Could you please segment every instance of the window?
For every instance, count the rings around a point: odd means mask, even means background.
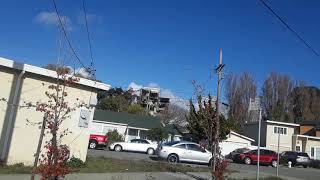
[[[139,143],[144,144],[149,144],[149,142],[145,140],[139,140]]]
[[[129,129],[128,134],[128,135],[133,136],[138,136],[138,130],[136,129]]]
[[[198,151],[202,152],[203,150],[199,145],[193,144],[187,144],[187,146],[189,150]]]
[[[287,133],[287,128],[286,127],[282,127],[274,126],[274,134],[281,134],[286,135]]]
[[[296,145],[295,151],[296,150],[297,152],[301,152],[301,145]]]
[[[314,158],[315,150],[315,148],[313,147],[311,147],[311,158]]]
[[[131,140],[131,143],[139,143],[139,140],[138,139],[135,139]]]
[[[183,149],[186,149],[186,145],[185,144],[181,144],[176,146],[175,147]]]

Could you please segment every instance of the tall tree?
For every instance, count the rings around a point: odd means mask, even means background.
[[[295,84],[293,80],[287,75],[283,75],[276,72],[272,72],[266,79],[264,82],[262,89],[262,105],[266,118],[278,121],[291,122],[293,122],[293,116],[291,112],[292,106],[291,96],[290,95],[293,90],[295,86]]]
[[[320,121],[320,89],[316,87],[313,87],[301,85],[298,87],[294,88],[293,92],[291,93],[292,101],[292,111],[294,116],[295,122],[299,123],[299,121],[304,120],[315,120]]]
[[[125,91],[121,88],[113,88],[107,91],[102,94],[99,94],[98,99],[99,102],[98,103],[97,108],[100,109],[113,111],[120,112],[127,112],[133,100],[133,96],[132,95],[129,91]]]
[[[256,88],[257,90],[256,82],[254,78],[251,74],[247,73],[243,73],[239,75],[235,74],[231,74],[226,77],[225,86],[225,95],[227,99],[229,106],[229,120],[235,122],[236,124],[235,128],[236,127],[240,128],[244,123],[250,119],[250,115],[248,112],[250,98],[255,98],[256,96]]]
[[[163,112],[157,114],[158,118],[159,116],[160,118],[165,125],[172,124],[180,126],[182,126],[186,124],[186,116],[188,112],[187,110],[177,105],[173,104],[169,104],[165,109]]]

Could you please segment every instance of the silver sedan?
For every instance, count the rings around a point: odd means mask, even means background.
[[[212,160],[212,156],[211,152],[202,147],[198,144],[192,142],[182,141],[173,141],[168,143],[160,144],[157,149],[156,152],[159,158],[164,159],[171,163],[186,162],[206,163],[210,165]]]

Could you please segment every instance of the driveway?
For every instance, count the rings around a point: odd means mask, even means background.
[[[141,153],[125,152],[117,152],[106,150],[88,150],[88,156],[95,157],[101,157],[117,159],[123,159],[151,161],[155,161],[157,160],[156,156],[150,156],[146,154]],[[320,169],[306,168],[294,167],[296,168],[279,167],[279,175],[287,179],[299,179],[312,180],[319,179],[320,175]],[[254,177],[256,173],[256,165],[247,165],[243,164],[229,163],[228,169],[235,172],[232,176],[236,175],[237,178],[243,178]],[[260,172],[262,176],[276,176],[276,168],[264,166],[260,166]],[[205,166],[203,165],[197,165],[191,164],[194,166]]]

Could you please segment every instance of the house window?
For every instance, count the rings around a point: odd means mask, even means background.
[[[287,128],[286,127],[282,127],[274,126],[274,134],[281,134],[286,135],[287,133]]]
[[[314,147],[311,147],[311,158],[314,158],[315,151]]]
[[[133,136],[138,136],[138,129],[129,129],[128,134],[128,135]]]
[[[301,145],[296,145],[296,151],[298,152],[302,152],[301,149]]]

